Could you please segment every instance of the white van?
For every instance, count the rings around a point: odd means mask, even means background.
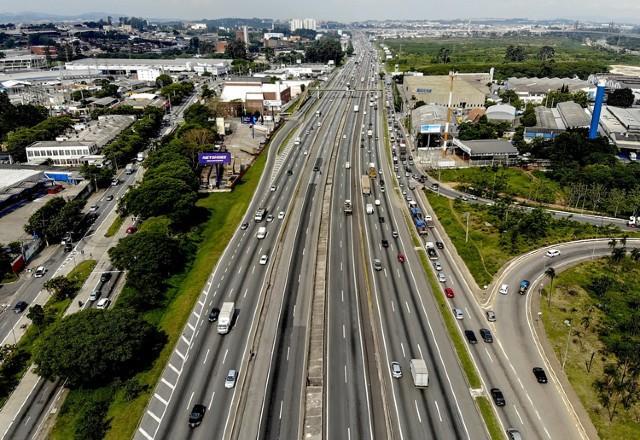
[[[345,168],[348,169],[350,169],[350,162],[346,162],[345,164]]]
[[[257,232],[256,237],[259,239],[264,239],[266,236],[266,227],[259,227]]]
[[[374,212],[374,208],[372,204],[368,203],[367,205],[366,203],[366,213],[369,214],[373,214]]]

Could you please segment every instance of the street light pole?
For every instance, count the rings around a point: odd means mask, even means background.
[[[568,352],[571,334],[572,326],[572,324],[570,320],[564,320],[564,324],[569,327],[567,338],[565,349],[565,351],[562,364],[562,369],[564,370],[568,355]]]
[[[469,242],[468,241],[469,233],[469,226],[470,212],[466,212],[466,228],[465,243]]]

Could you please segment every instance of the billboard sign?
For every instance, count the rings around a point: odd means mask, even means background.
[[[241,122],[245,124],[252,124],[253,116],[242,116]]]
[[[424,124],[420,126],[420,133],[423,134],[440,134],[442,131],[442,125],[440,124]]]
[[[231,164],[231,152],[204,152],[198,154],[199,164],[201,165],[224,164]]]

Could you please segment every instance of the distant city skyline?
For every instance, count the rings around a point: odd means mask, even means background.
[[[48,0],[22,0],[19,4],[19,13],[14,2],[11,9],[0,8],[0,13],[15,14],[26,12],[71,16],[95,12],[117,15],[136,16],[147,18],[192,20],[231,17],[247,18],[258,17],[285,20],[298,17],[309,17],[318,20],[357,21],[393,19],[456,19],[509,18],[551,19],[558,18],[587,20],[606,23],[612,20],[631,23],[640,23],[640,2],[636,0],[621,0],[603,5],[599,0],[538,0],[534,2],[527,0],[451,0],[447,2],[432,0],[397,0],[393,1],[367,0],[326,0],[322,2],[304,2],[289,0],[272,0],[268,2],[249,0],[228,3],[221,9],[218,3],[207,0],[135,0],[113,0],[106,2],[91,0],[59,0],[55,3]]]

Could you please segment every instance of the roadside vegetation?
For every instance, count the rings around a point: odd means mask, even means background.
[[[572,77],[576,75],[586,79],[591,72],[607,71],[610,64],[624,64],[639,65],[640,61],[637,57],[583,44],[583,36],[576,35],[562,36],[536,36],[513,33],[502,36],[463,38],[432,38],[383,40],[395,57],[386,64],[392,71],[395,64],[399,64],[401,70],[419,71],[429,75],[447,75],[450,70],[461,72],[488,72],[490,68],[495,67],[497,79],[505,79],[512,76],[563,77]]]
[[[60,276],[51,279],[45,283],[45,288],[51,296],[44,306],[34,305],[25,312],[32,323],[22,338],[15,344],[6,344],[0,348],[0,407],[5,403],[10,394],[18,384],[21,378],[32,363],[37,352],[37,345],[45,332],[51,327],[56,325],[62,318],[63,314],[77,292],[82,286],[96,265],[96,260],[85,260],[80,263],[65,277]]]
[[[599,227],[566,219],[557,219],[540,208],[525,210],[501,200],[491,206],[467,203],[457,200],[452,200],[429,191],[425,191],[431,207],[479,286],[489,286],[493,277],[504,264],[514,257],[531,250],[557,243],[579,239],[610,236],[620,232],[619,228],[608,226]],[[468,219],[468,242],[466,241],[467,215]]]
[[[266,152],[260,156],[231,193],[215,193],[205,196],[198,195],[197,153],[215,139],[215,127],[209,121],[207,106],[196,104],[196,111],[189,109],[185,113],[186,122],[171,140],[157,148],[144,163],[147,168],[143,181],[126,195],[119,208],[123,215],[136,215],[143,221],[138,232],[122,239],[109,253],[115,268],[127,271],[127,282],[112,310],[110,319],[123,323],[120,328],[113,322],[115,332],[126,333],[126,326],[120,317],[127,317],[145,329],[146,338],[138,338],[135,344],[145,344],[145,359],[135,356],[134,345],[128,345],[127,358],[114,363],[103,379],[92,383],[80,382],[71,389],[58,417],[51,439],[84,438],[122,439],[131,437],[191,311],[208,277],[245,213],[266,162]],[[67,378],[70,373],[58,370],[56,374]],[[103,352],[98,360],[104,362],[109,356]],[[106,346],[115,349],[116,345],[111,343]]]
[[[640,389],[638,385],[640,377],[640,333],[638,326],[640,315],[637,305],[640,300],[640,253],[637,249],[630,252],[622,240],[610,243],[612,250],[611,256],[581,264],[550,279],[541,301],[542,319],[547,336],[560,363],[565,365],[564,371],[587,411],[598,432],[599,437],[606,440],[640,438]]]
[[[105,234],[105,237],[111,237],[118,232],[124,222],[124,217],[120,215],[117,215]]]

